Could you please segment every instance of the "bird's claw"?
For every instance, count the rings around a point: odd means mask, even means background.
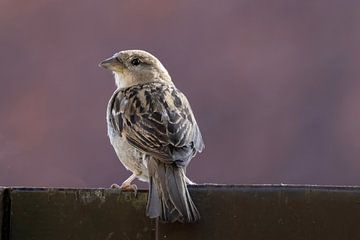
[[[112,189],[121,189],[121,186],[115,183],[114,183],[109,187]]]
[[[127,190],[134,191],[135,198],[137,195],[137,189],[138,191],[137,185],[133,184],[129,184],[127,185],[121,186],[121,189]]]
[[[135,197],[137,196],[137,189],[138,191],[137,185],[133,184],[129,184],[123,183],[121,186],[115,183],[113,183],[110,188],[114,189],[127,190],[134,191]]]

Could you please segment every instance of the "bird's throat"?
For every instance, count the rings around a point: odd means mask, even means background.
[[[123,88],[127,87],[128,83],[127,85],[126,80],[124,77],[122,73],[114,72],[113,72],[115,80],[115,85],[116,83],[117,88]]]

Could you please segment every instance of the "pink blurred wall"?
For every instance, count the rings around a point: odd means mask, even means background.
[[[130,49],[143,49],[155,53],[168,69],[177,85],[189,98],[203,134],[206,146],[205,152],[194,159],[188,170],[190,177],[197,182],[240,183],[273,183],[360,184],[360,13],[360,2],[355,0],[273,1],[248,0],[212,1],[201,0],[195,1],[93,1],[77,0],[69,1],[53,0],[23,1],[1,0],[0,8],[0,185],[99,187],[106,187],[115,182],[121,183],[129,174],[118,161],[106,135],[105,110],[107,102],[114,89],[114,82],[110,73],[97,67],[98,62],[119,50]]]

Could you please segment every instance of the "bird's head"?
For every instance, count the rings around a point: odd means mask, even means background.
[[[112,71],[115,77],[115,81],[118,88],[124,88],[139,84],[150,82],[163,82],[172,83],[171,78],[166,69],[156,57],[149,53],[145,51],[141,50],[125,50],[114,54],[113,56],[101,62],[99,66]]]

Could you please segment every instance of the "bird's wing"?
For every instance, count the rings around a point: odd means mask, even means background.
[[[175,162],[180,165],[186,166],[196,152],[201,152],[204,146],[201,134],[189,104],[186,98],[175,86],[157,83],[150,83],[131,87],[120,92],[113,100],[111,115],[113,121],[113,126],[119,134],[125,137],[130,144],[140,150],[164,162]]]

